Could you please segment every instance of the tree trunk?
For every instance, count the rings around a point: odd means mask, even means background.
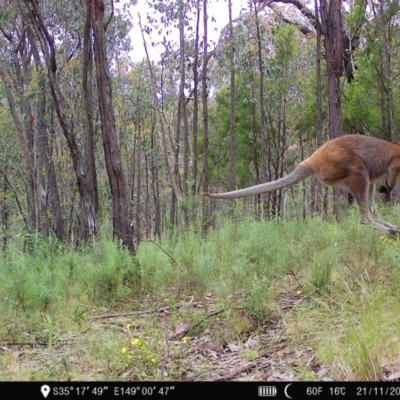
[[[137,116],[136,121],[137,131],[137,135],[135,139],[136,144],[135,149],[136,156],[135,159],[136,163],[135,167],[136,179],[136,196],[135,225],[135,230],[136,242],[138,246],[141,239],[141,200],[142,192],[141,194],[142,174],[142,162],[141,158],[142,154],[141,140],[142,134],[142,129],[140,98],[137,101]]]
[[[155,121],[156,118],[154,118],[154,122],[151,131],[151,142],[150,146],[151,150],[151,155],[152,153],[150,164],[151,162],[151,173],[152,177],[151,182],[151,187],[153,195],[154,209],[154,213],[153,217],[154,221],[153,235],[161,240],[161,222],[160,199],[160,194],[158,178],[158,170],[156,166],[154,154],[155,146],[155,141],[154,134],[155,136],[154,128],[156,124]]]
[[[329,127],[329,138],[332,139],[342,136],[342,123],[341,100],[340,77],[343,72],[344,42],[343,41],[343,19],[341,9],[341,0],[330,0],[328,4],[326,0],[320,0],[321,8],[320,7],[322,30],[325,37],[325,51],[327,67],[328,91]],[[342,189],[333,188],[333,203],[334,214],[337,219],[339,218],[339,199],[346,201],[347,196]]]
[[[7,248],[7,235],[9,220],[9,210],[8,203],[7,199],[8,187],[6,176],[4,171],[3,176],[2,195],[4,196],[1,207],[1,214],[2,216],[1,221],[1,225],[2,229],[1,229],[3,237],[3,243],[2,250],[3,254],[4,254]]]
[[[88,5],[91,9],[92,24],[94,45],[94,55],[96,67],[96,76],[99,100],[100,111],[100,115],[102,126],[102,135],[106,166],[113,202],[113,232],[115,236],[119,237],[132,254],[135,254],[135,248],[133,240],[133,230],[131,224],[131,219],[128,210],[127,196],[125,179],[122,167],[119,148],[118,149],[112,94],[112,90],[107,58],[106,40],[105,36],[104,5],[103,0],[88,0]]]
[[[82,88],[85,114],[84,131],[84,153],[88,171],[90,188],[93,198],[95,211],[97,215],[99,205],[99,201],[97,177],[95,162],[94,126],[93,107],[93,51],[91,37],[92,28],[91,23],[91,7],[86,7],[86,18],[84,30],[84,35],[82,59]]]
[[[207,33],[208,27],[207,0],[203,0],[203,60],[202,81],[202,85],[203,129],[203,184],[202,186],[203,192],[208,192],[209,182],[209,172],[208,167],[209,149],[208,126],[208,100],[207,83],[208,39]],[[203,234],[208,231],[210,211],[209,208],[209,201],[203,201],[202,226],[202,230]]]
[[[321,67],[321,27],[319,18],[317,18],[315,26],[316,30],[316,88],[317,110],[317,133],[316,137],[317,147],[322,145],[324,140],[323,135],[323,129],[322,90]],[[327,201],[326,192],[323,188],[323,185],[314,177],[312,183],[314,187],[314,195],[312,198],[313,205],[311,209],[322,217],[326,217],[326,207]],[[315,12],[315,16],[319,15],[317,0],[314,0]]]
[[[253,158],[255,173],[255,184],[260,184],[260,167],[258,148],[259,150],[258,139],[256,117],[256,113],[257,111],[253,101],[252,110],[252,114],[251,118],[252,122],[252,129],[253,135],[252,139],[253,145]],[[260,219],[260,194],[255,197],[255,205],[254,212],[256,221]],[[252,94],[252,98],[255,99],[256,95],[255,94],[255,89],[253,84],[251,87]]]
[[[383,47],[383,57],[384,61],[383,64],[386,77],[387,87],[387,96],[389,108],[390,134],[390,140],[395,143],[397,142],[397,131],[394,113],[393,96],[393,92],[391,72],[391,64],[390,60],[389,49],[388,36],[386,26],[386,22],[384,17],[383,0],[380,0],[379,3],[380,16],[382,29]]]
[[[26,29],[37,73],[40,88],[42,88],[38,96],[39,97],[36,109],[36,115],[32,117],[32,122],[34,129],[35,146],[39,150],[38,159],[39,165],[34,165],[36,176],[40,180],[36,187],[41,191],[42,203],[42,211],[44,214],[42,219],[43,231],[49,232],[49,223],[51,220],[51,228],[57,238],[62,241],[65,236],[65,229],[62,215],[61,204],[57,182],[57,178],[52,155],[48,140],[49,132],[45,119],[46,113],[46,90],[45,77],[40,56],[33,33],[29,26]],[[42,167],[46,170],[45,179],[41,173]],[[47,185],[43,182],[47,177]],[[51,212],[49,216],[49,204]]]
[[[341,0],[330,0],[327,7],[327,0],[321,0],[321,7],[320,9],[323,32],[325,37],[325,51],[327,67],[329,120],[329,136],[331,140],[342,135],[342,123],[341,100],[340,77],[343,71],[343,61],[344,49],[342,35],[343,19],[341,9]]]
[[[188,195],[189,160],[190,153],[189,142],[189,136],[188,119],[186,106],[185,87],[186,74],[185,67],[185,22],[184,20],[186,12],[186,7],[182,0],[179,4],[179,26],[180,48],[180,75],[179,98],[179,107],[178,124],[183,124],[183,174],[182,189],[183,195]]]
[[[197,188],[198,159],[198,131],[197,127],[198,123],[198,87],[199,81],[198,76],[199,54],[199,36],[200,14],[200,0],[197,0],[196,9],[196,19],[195,46],[195,50],[193,68],[193,126],[192,133],[193,137],[192,148],[192,179],[193,183],[192,188],[192,194],[196,195],[198,191]]]
[[[230,66],[230,148],[229,159],[230,169],[229,186],[229,190],[232,191],[235,189],[236,173],[235,163],[236,143],[235,127],[236,123],[235,96],[235,73],[234,56],[235,52],[233,32],[232,9],[232,0],[228,0],[229,26],[229,36],[230,46],[229,50]]]
[[[39,85],[42,89],[38,103],[35,127],[37,140],[37,144],[39,149],[40,157],[46,171],[47,183],[46,200],[46,216],[48,213],[47,208],[50,204],[51,214],[51,218],[46,218],[46,222],[42,221],[47,225],[47,220],[51,220],[52,224],[51,228],[58,239],[62,241],[65,236],[65,230],[62,215],[61,204],[58,187],[56,173],[49,144],[48,135],[48,130],[45,119],[46,106],[45,77],[42,70],[42,67],[38,50],[32,38],[32,50],[34,57],[36,66],[38,73]]]
[[[264,105],[264,70],[262,58],[262,43],[261,39],[260,26],[258,16],[257,6],[255,6],[255,17],[257,40],[258,64],[259,74],[260,78],[259,85],[259,93],[260,121],[260,127],[261,149],[261,174],[263,182],[267,182],[269,175],[267,170],[268,166],[268,149],[269,143],[267,143],[267,138],[265,126],[266,117]],[[266,195],[261,195],[261,203],[264,207],[269,204],[266,201]],[[266,209],[265,211],[268,213]]]
[[[179,164],[180,145],[181,131],[181,119],[182,105],[180,99],[180,93],[179,95],[178,106],[178,110],[176,123],[175,130],[175,136],[173,140],[172,134],[169,130],[170,136],[170,141],[172,145],[174,155],[173,174],[175,182],[180,183]],[[172,226],[176,225],[178,221],[177,218],[177,199],[176,194],[173,190],[171,193],[170,224]],[[179,185],[181,190],[182,186]]]
[[[35,183],[35,172],[33,163],[25,135],[23,125],[18,115],[11,88],[11,84],[8,80],[7,74],[0,64],[0,76],[2,80],[9,107],[10,112],[17,132],[19,141],[22,151],[22,155],[28,172],[27,177],[29,188],[27,195],[28,210],[27,227],[28,231],[36,230],[35,205],[36,201],[34,199],[36,198]]]

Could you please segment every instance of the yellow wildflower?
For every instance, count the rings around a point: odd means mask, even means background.
[[[151,362],[155,364],[156,363],[156,359],[151,355],[147,355],[147,357],[146,357],[149,362]]]
[[[186,344],[188,344],[190,342],[190,338],[186,336],[182,338],[182,341]]]
[[[122,353],[126,353],[127,352],[127,348],[125,347],[124,346],[121,350]]]

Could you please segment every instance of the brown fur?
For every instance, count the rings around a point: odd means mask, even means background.
[[[325,185],[337,187],[344,189],[353,195],[358,206],[362,224],[370,225],[389,235],[395,234],[400,231],[398,227],[381,220],[375,208],[374,199],[374,184],[379,181],[386,182],[378,189],[388,196],[400,176],[400,146],[381,139],[362,135],[348,135],[328,141],[314,152],[311,156],[299,164],[293,172],[278,180],[230,192],[220,193],[202,193],[203,196],[218,199],[231,199],[250,196],[274,191],[288,187],[310,176],[314,176]]]

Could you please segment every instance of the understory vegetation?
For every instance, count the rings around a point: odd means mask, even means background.
[[[389,207],[389,202],[399,204],[400,190],[392,189],[393,157],[368,148],[369,136],[399,144],[400,108],[400,2],[320,0],[314,2],[266,0],[125,0],[67,1],[9,0],[1,2],[0,26],[0,380],[174,380],[191,381],[254,380],[400,380],[399,257],[400,239],[390,239],[361,224],[353,199],[336,189],[331,196],[314,178],[272,192],[231,202],[210,200],[201,193],[227,192],[284,178],[328,140],[358,133],[371,181],[377,184],[386,203],[378,202],[385,221],[400,222],[400,206]],[[338,169],[334,153],[314,169],[328,171],[324,181],[354,188],[352,177],[361,161],[346,156]]]
[[[34,236],[13,238],[0,263],[0,341],[5,346],[0,355],[0,380],[98,380],[117,379],[140,380],[177,379],[181,380],[206,379],[206,366],[188,365],[188,355],[200,349],[198,340],[213,342],[219,349],[233,349],[244,360],[255,360],[277,344],[277,340],[270,332],[281,328],[280,341],[295,349],[308,349],[320,365],[327,366],[329,379],[338,380],[381,380],[383,365],[400,365],[400,319],[400,274],[399,270],[400,240],[385,238],[371,228],[360,225],[356,210],[351,208],[341,222],[325,221],[318,218],[287,221],[255,221],[243,215],[238,207],[230,218],[219,217],[213,230],[205,237],[193,230],[176,230],[161,241],[145,241],[140,244],[136,259],[105,232],[81,248]],[[306,380],[320,379],[307,362],[286,367],[294,379]],[[381,210],[386,220],[400,220],[400,206]],[[250,337],[258,340],[255,346],[244,346]]]

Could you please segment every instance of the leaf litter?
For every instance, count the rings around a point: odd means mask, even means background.
[[[95,362],[86,354],[82,354],[82,345],[94,336],[98,339],[106,335],[111,335],[120,341],[126,340],[128,331],[139,337],[145,337],[148,324],[164,338],[164,354],[159,363],[157,378],[152,380],[211,381],[290,381],[314,379],[320,381],[332,381],[330,366],[320,364],[312,347],[294,344],[280,318],[273,318],[247,332],[230,337],[229,341],[224,340],[220,333],[227,329],[225,319],[221,316],[224,310],[216,309],[216,297],[209,295],[203,298],[204,303],[191,300],[187,302],[181,301],[173,307],[165,306],[149,310],[93,315],[90,317],[91,325],[86,334],[59,334],[57,340],[44,346],[44,342],[16,343],[9,342],[0,344],[0,357],[8,357],[8,364],[0,378],[4,380],[28,380],[43,379],[43,376],[51,377],[55,380],[80,380],[84,381],[117,379],[129,381],[135,379],[134,368],[129,367],[114,376],[109,373],[110,366]],[[277,302],[279,312],[286,314],[304,300],[300,296],[287,294]],[[400,382],[400,370],[394,366],[382,366],[383,381]],[[197,316],[197,321],[207,321],[207,327],[194,334],[190,334],[195,324],[184,320],[193,315]],[[172,319],[179,319],[178,323]]]

